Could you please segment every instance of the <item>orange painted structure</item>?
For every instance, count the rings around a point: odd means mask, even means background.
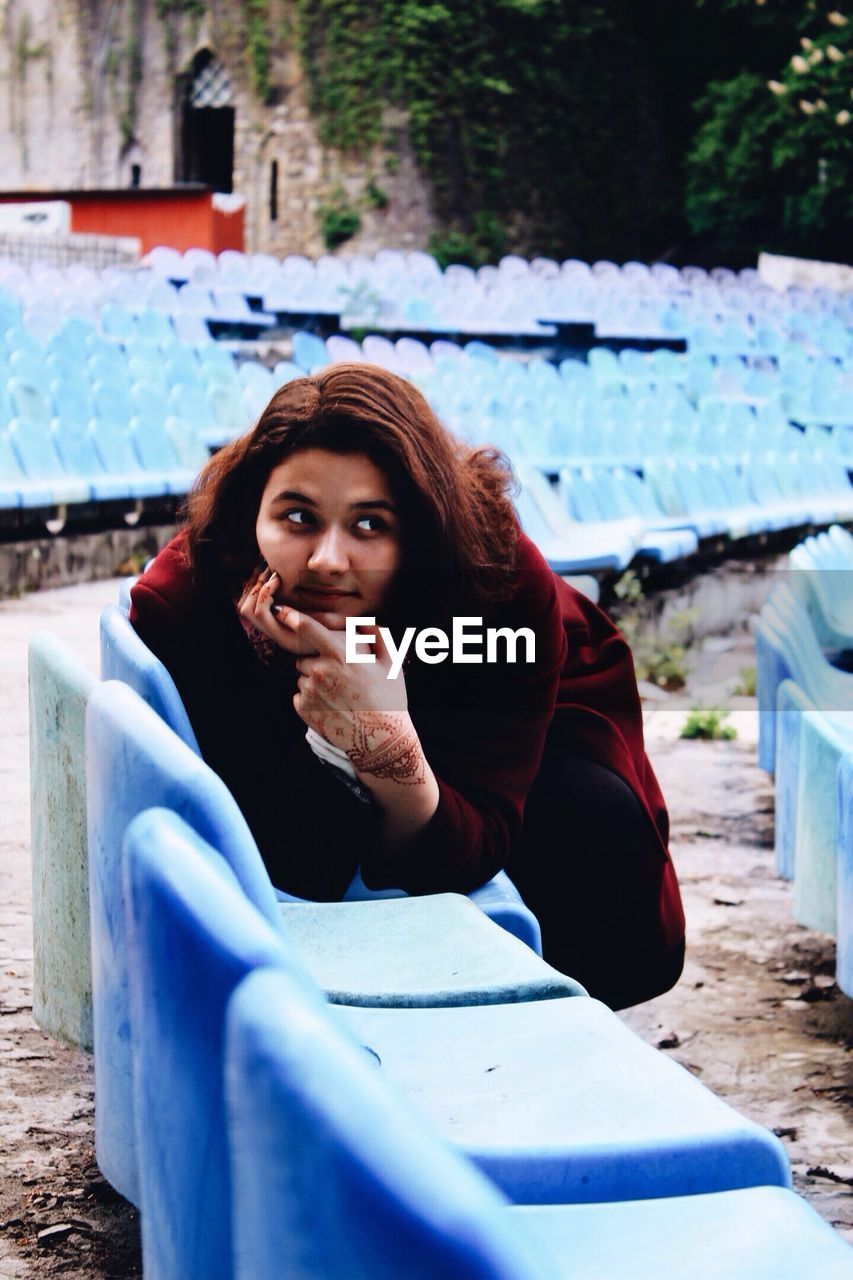
[[[181,251],[191,247],[203,247],[216,254],[225,249],[244,250],[244,211],[242,207],[230,212],[214,207],[212,191],[198,184],[162,189],[129,188],[109,190],[37,192],[0,192],[0,203],[32,203],[40,199],[67,201],[71,207],[71,232],[139,238],[142,255],[157,245],[166,245]]]

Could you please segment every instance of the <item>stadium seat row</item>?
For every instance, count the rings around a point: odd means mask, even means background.
[[[49,636],[34,641],[31,651],[34,749],[40,768],[32,772],[42,860],[69,857],[68,823],[60,824],[46,799],[49,780],[64,764],[64,791],[79,813],[83,789],[87,809],[98,1160],[109,1181],[141,1207],[145,1274],[192,1280],[193,1277],[258,1279],[297,1267],[301,1275],[323,1277],[477,1274],[485,1277],[708,1275],[783,1280],[807,1265],[829,1279],[853,1275],[850,1249],[789,1190],[790,1174],[780,1141],[733,1110],[462,899],[439,897],[315,905],[277,900],[238,810],[221,782],[131,687],[81,679],[79,669]],[[161,669],[159,693],[145,674],[150,668],[121,610],[108,611],[103,624],[108,674],[124,663],[154,697],[175,692]],[[85,717],[86,779],[70,794],[67,761],[80,761]]]
[[[764,284],[753,269],[736,274],[720,267],[709,274],[696,266],[678,270],[666,264],[596,262],[592,265],[572,258],[561,264],[541,257],[529,262],[513,254],[477,271],[455,263],[443,271],[429,254],[383,250],[372,257],[325,257],[314,261],[294,254],[280,261],[268,255],[244,256],[228,250],[219,257],[194,249],[184,254],[158,247],[145,260],[153,271],[171,281],[189,280],[210,288],[224,284],[263,299],[264,310],[282,315],[304,313],[343,315],[347,323],[383,329],[547,336],[549,324],[594,326],[597,337],[686,338],[699,349],[762,351],[791,339],[828,354],[849,354],[850,301],[828,290],[795,288],[782,294]]]
[[[842,990],[853,997],[853,718],[853,614],[850,609],[853,568],[853,535],[838,526],[805,541],[790,554],[787,579],[774,589],[758,620],[755,639],[759,728],[759,765],[775,775],[776,863],[779,874],[794,881],[794,912],[797,922],[837,937],[837,980]]]
[[[848,358],[851,353],[849,298],[823,289],[791,289],[782,294],[761,283],[755,272],[709,275],[693,267],[680,272],[665,264],[556,262],[538,258],[530,263],[513,255],[476,271],[455,263],[442,272],[430,255],[383,250],[374,257],[327,257],[314,261],[294,255],[284,259],[226,251],[219,259],[199,248],[182,254],[161,247],[149,253],[146,266],[133,272],[110,268],[99,274],[78,266],[63,270],[36,265],[28,273],[16,264],[0,262],[0,285],[27,305],[29,326],[44,336],[52,332],[64,311],[87,315],[116,337],[160,335],[166,325],[186,340],[200,342],[215,334],[252,338],[298,315],[340,316],[344,325],[438,333],[488,333],[495,337],[546,339],[555,334],[555,326],[580,326],[599,338],[685,340],[691,350],[773,355],[791,345],[809,353]]]

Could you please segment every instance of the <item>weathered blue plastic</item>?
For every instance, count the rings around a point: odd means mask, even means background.
[[[441,1276],[477,1280],[550,1280],[551,1276],[508,1213],[504,1197],[466,1161],[444,1145],[391,1084],[369,1054],[345,1035],[288,972],[260,969],[240,982],[231,1000],[227,1018],[225,1080],[232,1179],[235,1279],[298,1275],[324,1280],[434,1280]]]
[[[793,679],[818,710],[829,712],[853,711],[853,675],[833,668],[821,652],[806,610],[790,589],[784,584],[777,587],[762,610],[755,630],[756,679],[759,719],[759,738],[758,761],[760,767],[771,773],[775,770],[776,748],[776,696],[779,685],[786,679]]]
[[[137,1204],[138,1197],[130,1083],[130,1030],[127,1003],[127,958],[120,872],[120,847],[129,821],[143,809],[158,804],[175,810],[227,857],[250,900],[273,925],[278,928],[278,903],[244,818],[224,784],[125,683],[106,680],[90,695],[86,725],[86,755],[91,943],[96,1096],[96,1156],[106,1178],[128,1199]]]
[[[562,999],[525,1004],[439,1009],[356,1009],[338,1005],[330,1008],[383,1069],[454,1142],[475,1159],[513,1199],[522,1202],[590,1201],[694,1193],[757,1184],[788,1185],[790,1177],[784,1152],[777,1138],[741,1117],[682,1069],[637,1039],[608,1009],[593,1000]],[[196,954],[184,962],[205,977],[205,991],[210,990],[223,944],[214,919],[199,909]],[[133,847],[150,846],[150,856],[178,863],[178,846],[199,844],[173,820],[169,838],[152,821]],[[164,961],[173,975],[178,952],[173,946]],[[164,1036],[179,1036],[177,1024]]]
[[[135,1147],[140,1162],[135,1199],[142,1212],[143,1269],[147,1280],[231,1280],[230,1181],[223,1107],[223,1042],[225,1005],[235,985],[258,965],[275,965],[300,974],[300,965],[278,929],[250,903],[228,864],[171,812],[152,810],[138,816],[127,830],[123,872],[123,903],[118,903],[126,922],[126,957],[132,1022]],[[319,1003],[323,998],[303,975],[304,985]]]
[[[781,877],[789,880],[794,878],[797,829],[797,801],[801,728],[803,712],[814,708],[812,703],[793,680],[785,679],[779,684],[776,696],[775,805],[775,831],[774,835],[776,870]]]
[[[92,1049],[92,1024],[84,744],[86,702],[98,681],[53,635],[41,632],[31,639],[28,652],[33,950],[33,1014],[40,1027],[49,1034]]]
[[[118,605],[110,605],[103,610],[100,620],[100,662],[102,679],[115,679],[124,681],[161,717],[186,745],[200,755],[198,742],[175,684],[166,667],[143,642],[128,620],[127,613]]]
[[[836,975],[839,987],[853,999],[853,751],[844,757],[839,766],[837,780],[837,866],[838,870],[837,957]]]
[[[365,1051],[345,1041],[291,975],[266,968],[244,978],[232,996],[227,1016],[225,1079],[233,1195],[234,1274],[237,1280],[297,1274],[319,1280],[430,1280],[441,1276],[472,1280],[656,1280],[684,1275],[692,1280],[800,1280],[805,1274],[840,1280],[853,1277],[853,1251],[793,1192],[770,1186],[653,1201],[509,1208],[492,1186],[443,1144],[390,1085]]]
[[[836,784],[839,765],[845,754],[853,750],[853,711],[825,715],[815,709],[802,715],[797,790],[797,822],[794,883],[794,916],[797,922],[827,934],[835,935],[838,908]]]
[[[792,679],[792,672],[783,652],[782,642],[763,616],[759,616],[755,625],[754,638],[756,669],[756,694],[758,706],[758,766],[771,775],[775,774],[776,752],[776,729],[777,725],[776,694],[783,681]]]
[[[435,1005],[507,1000],[537,1000],[586,994],[577,982],[558,973],[455,894],[370,903],[308,904],[290,896],[280,906],[250,832],[234,800],[222,781],[127,684],[107,680],[91,695],[86,742],[96,1081],[96,1151],[103,1174],[128,1200],[137,1201],[132,1111],[126,953],[119,853],[128,822],[143,809],[158,805],[176,811],[229,862],[249,899],[279,932],[290,923],[306,965],[338,999],[366,1005]]]
[[[334,1003],[372,1007],[426,1008],[449,1005],[498,1004],[586,995],[581,985],[552,968],[525,945],[487,918],[471,901],[455,893],[382,900],[281,904],[281,921],[286,934],[314,980]]]
[[[689,1072],[643,1043],[603,1005],[592,999],[463,1009],[393,1010],[337,1008],[355,1038],[373,1050],[383,1067],[452,1142],[462,1148],[514,1201],[544,1203],[643,1198],[721,1190],[756,1184],[790,1185],[788,1162],[778,1138],[740,1116],[701,1085]]]

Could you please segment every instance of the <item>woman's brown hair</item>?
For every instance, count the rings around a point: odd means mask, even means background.
[[[187,501],[187,545],[189,560],[198,578],[218,582],[235,597],[258,563],[255,523],[263,490],[271,470],[294,452],[314,448],[367,455],[386,474],[400,509],[404,556],[394,610],[410,620],[485,609],[512,595],[518,530],[508,491],[512,479],[505,457],[494,449],[464,447],[445,430],[421,394],[412,385],[378,366],[353,363],[332,365],[318,373],[286,383],[274,395],[254,427],[215,454],[202,471]]]

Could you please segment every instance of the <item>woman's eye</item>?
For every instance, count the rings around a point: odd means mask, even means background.
[[[371,532],[379,532],[387,529],[387,523],[381,516],[375,515],[368,515],[360,518],[356,523],[356,528],[362,531]]]
[[[304,525],[310,523],[311,519],[311,513],[303,509],[294,509],[286,512],[285,517],[286,521],[298,525]]]

